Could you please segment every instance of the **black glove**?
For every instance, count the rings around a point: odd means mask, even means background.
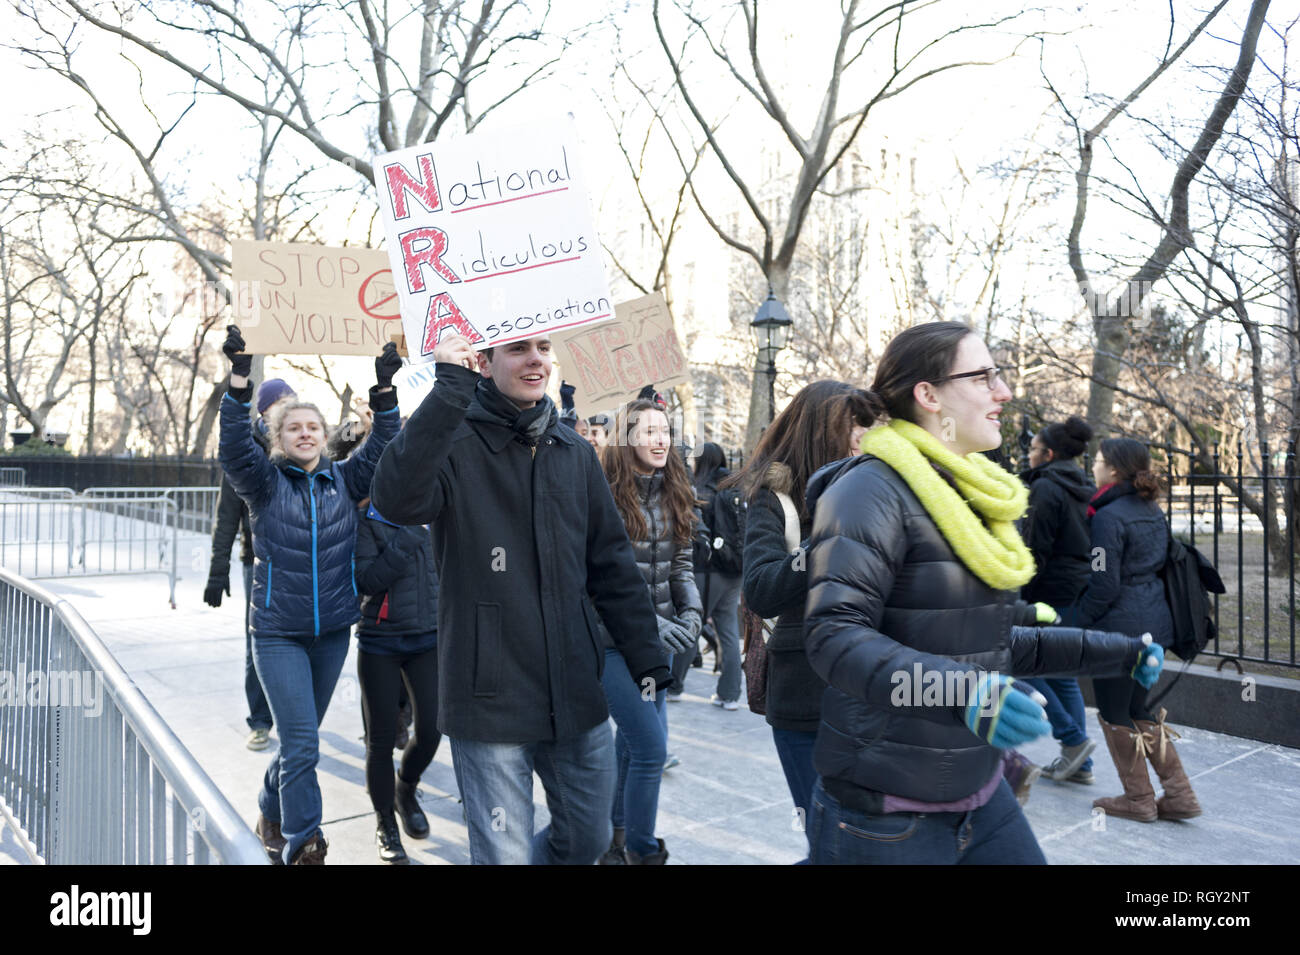
[[[644,686],[647,679],[653,680],[656,688],[656,693],[670,688],[674,681],[672,672],[667,666],[661,666],[646,672],[637,677],[637,686]]]
[[[402,360],[393,341],[389,341],[384,346],[380,356],[375,359],[375,366],[377,386],[381,388],[391,387],[394,375],[402,368]]]
[[[213,608],[221,606],[223,589],[226,595],[231,595],[229,578],[228,574],[224,579],[215,577],[209,578],[203,597],[205,603]]]
[[[574,409],[574,395],[576,391],[575,386],[571,385],[566,381],[562,381],[559,391],[563,410],[569,410]]]
[[[223,352],[231,363],[231,374],[247,378],[251,372],[253,356],[248,354],[243,354],[246,345],[238,326],[232,324],[227,326],[227,337],[222,347]]]

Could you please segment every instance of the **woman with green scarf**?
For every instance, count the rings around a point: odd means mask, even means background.
[[[1013,677],[1048,675],[1128,675],[1148,686],[1154,683],[1163,658],[1160,648],[1123,634],[1035,625],[1035,611],[1017,599],[1017,592],[1034,574],[1034,564],[1014,525],[1028,504],[1025,486],[982,454],[999,446],[1001,407],[1012,397],[982,340],[965,324],[945,322],[911,327],[888,344],[872,382],[873,416],[890,420],[865,434],[862,455],[823,468],[808,485],[808,506],[816,512],[810,541],[806,649],[813,668],[827,682],[814,757],[818,776],[809,821],[813,864],[1043,864],[1044,857],[1001,772],[1002,752],[1051,732],[1038,696]]]

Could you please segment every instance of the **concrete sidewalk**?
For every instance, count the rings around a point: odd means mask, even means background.
[[[246,707],[242,690],[244,649],[240,580],[233,581],[234,597],[215,610],[202,603],[208,541],[185,540],[180,552],[188,569],[177,586],[177,610],[168,607],[166,579],[158,575],[44,580],[40,582],[75,605],[250,826],[257,817],[256,793],[270,753],[253,753],[244,748]],[[1121,791],[1092,710],[1090,735],[1099,742],[1094,787],[1039,782],[1025,811],[1050,862],[1057,864],[1122,863],[1295,863],[1300,860],[1300,751],[1181,727],[1180,751],[1206,814],[1191,822],[1144,824],[1109,818],[1101,830],[1091,812],[1091,799]],[[670,749],[682,763],[665,773],[657,829],[671,851],[671,864],[791,864],[807,853],[766,722],[745,708],[729,713],[708,704],[715,680],[707,671],[691,670],[684,701],[669,706]],[[330,863],[379,864],[374,849],[374,817],[364,789],[364,755],[354,645],[321,731],[320,778]],[[433,831],[426,841],[403,839],[413,863],[462,865],[469,857],[449,751],[444,742],[420,789]],[[1046,738],[1023,750],[1040,764],[1055,756],[1056,743]],[[546,819],[542,789],[537,784],[538,826]]]

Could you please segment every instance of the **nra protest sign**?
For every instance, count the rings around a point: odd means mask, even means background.
[[[232,277],[234,284],[234,317],[252,354],[322,354],[377,355],[388,340],[402,341],[402,325],[388,257],[384,251],[359,248],[336,248],[300,243],[233,241],[232,246]]]
[[[602,411],[609,411],[634,398],[645,385],[653,384],[660,392],[689,380],[688,364],[663,297],[658,292],[616,305],[614,321],[554,335],[552,341],[562,378],[575,387],[574,403],[579,415],[587,417]]]
[[[479,132],[459,139],[420,145],[378,156],[374,163],[380,210],[412,361],[426,360],[444,334],[462,334],[478,349],[610,318],[613,314],[598,241],[579,164],[581,150],[572,120],[567,116],[492,133]]]

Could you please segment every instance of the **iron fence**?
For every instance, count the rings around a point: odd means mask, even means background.
[[[196,487],[88,487],[82,492],[85,497],[110,498],[120,501],[158,497],[174,501],[174,517],[178,532],[207,535],[211,533],[220,490],[220,486]],[[118,508],[129,514],[131,510],[130,504],[117,504]]]
[[[223,476],[217,459],[169,457],[136,457],[53,455],[48,454],[26,458],[9,455],[5,462],[21,466],[26,484],[38,486],[67,486],[79,491],[89,487],[183,487],[219,485]]]
[[[260,843],[77,611],[42,587],[0,568],[0,667],[18,693],[0,702],[0,813],[18,834],[18,841],[35,862],[58,864],[268,864]]]
[[[26,481],[26,470],[21,467],[0,467],[0,487],[21,487],[25,485]]]

